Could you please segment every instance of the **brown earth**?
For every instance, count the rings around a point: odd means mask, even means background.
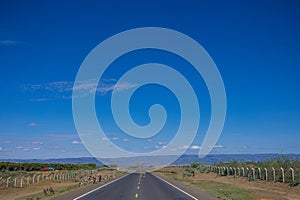
[[[283,183],[268,181],[258,180],[250,181],[245,177],[221,176],[211,172],[209,173],[203,173],[196,171],[194,177],[189,177],[191,180],[199,182],[212,181],[218,182],[231,185],[239,188],[248,189],[253,191],[253,197],[258,200],[300,200],[300,185],[292,187],[287,183]],[[162,172],[168,172],[172,171],[172,177],[174,178],[179,177],[177,178],[182,178],[182,174],[184,173],[184,169],[175,167],[173,168],[167,168],[159,170]]]
[[[55,190],[60,190],[68,186],[74,185],[77,184],[75,185],[79,184],[74,182],[68,181],[59,183],[59,182],[48,181],[45,181],[37,183],[24,188],[14,188],[10,187],[8,188],[1,188],[0,191],[0,200],[12,200],[23,197],[31,195],[34,195],[43,192],[43,188],[52,186]]]

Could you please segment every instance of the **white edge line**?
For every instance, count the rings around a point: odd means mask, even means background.
[[[154,174],[153,175],[166,183],[178,190],[190,197],[196,200],[199,200],[197,198],[188,193],[183,190],[172,184],[160,177]]]
[[[99,187],[88,192],[83,194],[80,196],[73,199],[73,200],[77,200],[91,193],[104,187],[121,179],[124,178],[130,174],[131,173],[127,174],[123,176],[119,177],[119,178],[114,180]]]

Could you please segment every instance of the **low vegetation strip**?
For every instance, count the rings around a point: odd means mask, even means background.
[[[19,188],[21,187],[10,187],[0,188],[0,200],[15,199],[29,200],[48,199],[56,198],[72,191],[84,189],[95,186],[99,184],[104,184],[124,174],[120,171],[109,169],[103,169],[99,170],[95,170],[95,174],[88,174],[73,180],[60,181],[48,180],[37,182],[39,183],[32,184],[27,187]],[[68,199],[73,199],[71,198],[65,198]]]
[[[164,169],[157,171],[162,175],[185,184],[195,189],[198,189],[202,191],[212,195],[220,199],[225,200],[256,200],[253,196],[254,191],[253,190],[245,189],[237,187],[227,184],[214,181],[210,180],[204,181],[203,180],[199,181],[198,180],[194,178],[192,179],[186,176],[183,176],[184,172],[182,169],[178,168],[168,168],[168,170]],[[196,173],[196,178],[198,174],[199,173]]]
[[[224,163],[219,163],[212,165],[202,165],[195,163],[190,167],[197,168],[203,168],[208,167],[207,169],[216,173],[223,176],[230,175],[235,176],[239,176],[248,177],[249,181],[254,180],[261,180],[279,182],[288,183],[292,186],[298,185],[300,181],[300,163],[299,159],[293,159],[282,156],[276,158],[258,162],[239,162],[234,160],[230,162]]]
[[[300,174],[300,163],[298,159],[292,159],[284,157],[278,157],[273,159],[257,162],[250,162],[236,161],[216,163],[212,165],[195,163],[184,165],[168,167],[160,170],[159,172],[178,181],[207,192],[221,199],[235,200],[242,199],[269,199],[292,200],[299,200],[300,192],[299,188]]]
[[[35,171],[39,171],[46,170],[44,171],[61,170],[90,170],[95,169],[97,168],[96,164],[92,163],[82,164],[59,163],[36,163],[34,162],[30,163],[26,162],[22,163],[8,162],[0,162],[0,171],[3,172],[28,171],[26,172]]]

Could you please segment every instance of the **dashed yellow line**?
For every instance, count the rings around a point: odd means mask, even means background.
[[[136,200],[138,197],[138,193],[136,193],[135,196]]]

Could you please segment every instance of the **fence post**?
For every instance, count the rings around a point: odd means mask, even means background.
[[[252,169],[253,179],[254,181],[255,179],[255,169],[254,168],[250,168]]]
[[[14,180],[14,187],[17,187],[17,177],[15,177]]]
[[[35,179],[36,174],[35,176],[34,174],[32,183],[34,184],[35,182],[34,177]]]
[[[283,183],[285,183],[285,175],[284,170],[281,166],[280,170],[281,169],[283,179]]]
[[[242,175],[244,178],[245,174],[245,170],[244,167],[240,168],[242,169]]]
[[[23,185],[23,182],[24,176],[22,176],[20,182],[20,186],[22,189]]]
[[[267,168],[264,168],[265,172],[265,180],[268,181],[268,172]]]
[[[259,174],[259,179],[262,179],[261,172],[261,170],[258,166],[258,174],[259,172],[258,176]]]
[[[11,178],[12,177],[8,177],[7,180],[6,188],[7,187],[9,187],[9,181]]]
[[[274,168],[272,166],[273,175],[273,179],[275,183],[276,181],[276,173]]]
[[[28,187],[30,183],[30,176],[28,176],[27,179],[27,183],[26,183]]]
[[[292,179],[293,183],[295,181],[294,176],[294,169],[291,167],[290,167]]]
[[[226,167],[226,175],[229,175],[229,169],[230,168]]]

